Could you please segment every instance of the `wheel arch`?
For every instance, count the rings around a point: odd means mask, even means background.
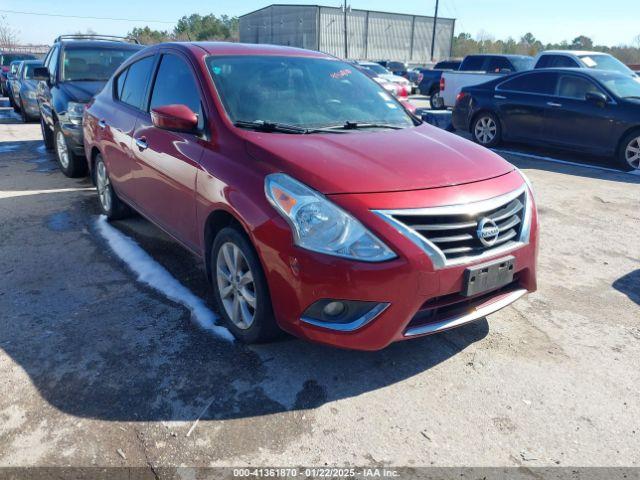
[[[102,154],[99,149],[95,146],[93,146],[90,153],[90,156],[87,163],[89,168],[89,174],[91,181],[94,186],[96,185],[95,176],[95,163],[97,156]]]
[[[640,136],[640,125],[630,127],[622,133],[617,143],[616,149],[615,150],[615,154],[617,155],[621,153],[621,149],[624,147],[623,143],[627,137],[633,133],[638,133]]]
[[[205,268],[208,281],[212,281],[211,262],[211,247],[218,232],[224,228],[230,226],[238,227],[249,239],[252,244],[251,236],[243,224],[236,215],[225,209],[221,208],[214,210],[209,213],[204,223],[204,237],[203,239]]]
[[[504,126],[501,118],[496,111],[488,107],[482,107],[476,112],[472,115],[469,124],[469,132],[473,134],[473,127],[475,122],[480,115],[488,113],[494,115],[500,124],[500,127],[503,133],[504,131]]]

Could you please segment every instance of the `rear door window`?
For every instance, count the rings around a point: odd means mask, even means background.
[[[198,115],[199,127],[203,127],[202,110],[202,104],[197,83],[191,69],[186,61],[176,55],[170,54],[164,54],[162,57],[151,96],[150,109],[162,106],[178,104],[185,105]]]
[[[127,77],[122,81],[123,74],[118,77],[117,88],[119,88],[118,97],[120,101],[139,109],[144,109],[143,103],[145,99],[147,87],[153,66],[154,60],[154,56],[148,56],[132,64],[125,72]],[[120,80],[124,83],[119,84]]]
[[[498,90],[518,92],[521,93],[531,93],[549,95],[553,95],[555,91],[558,75],[555,73],[548,73],[528,73],[518,76],[499,85]]]
[[[461,69],[467,71],[485,71],[484,67],[487,57],[481,56],[467,56],[464,61]]]

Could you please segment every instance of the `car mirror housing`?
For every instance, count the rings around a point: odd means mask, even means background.
[[[198,117],[190,108],[185,105],[179,104],[174,104],[153,108],[151,112],[152,122],[155,127],[166,130],[173,131],[191,133],[196,133],[198,122]]]
[[[600,92],[589,92],[585,94],[585,99],[590,102],[600,106],[604,106],[607,102],[608,100],[605,94],[604,94]]]
[[[35,79],[33,80],[47,81],[50,79],[49,70],[45,67],[37,67],[33,69],[32,79]]]

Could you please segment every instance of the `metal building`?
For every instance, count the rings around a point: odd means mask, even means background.
[[[315,5],[288,5],[274,4],[239,17],[240,41],[246,43],[263,43],[292,46],[322,51],[340,57],[344,57],[344,10],[340,8]],[[430,62],[433,25],[433,17],[351,9],[347,11],[347,34],[348,58],[355,60],[391,60],[418,63]],[[440,59],[450,57],[452,48],[455,19],[437,17],[434,57]]]

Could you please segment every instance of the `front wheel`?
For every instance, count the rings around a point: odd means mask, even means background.
[[[54,149],[54,142],[53,133],[50,128],[46,124],[42,114],[40,120],[41,131],[43,138],[45,149],[50,151]]]
[[[493,113],[485,112],[478,115],[474,120],[472,124],[471,131],[473,139],[476,143],[488,148],[492,148],[498,145],[501,141],[501,127],[498,118]]]
[[[617,162],[619,167],[625,171],[640,170],[640,131],[637,130],[627,135],[622,141],[618,154]]]
[[[281,333],[274,318],[270,296],[264,274],[256,252],[244,233],[234,227],[225,227],[216,236],[211,249],[211,271],[215,298],[218,308],[228,328],[236,338],[244,343],[260,343],[274,339]]]
[[[107,170],[106,166],[101,155],[97,155],[95,163],[95,180],[101,213],[105,215],[110,220],[116,220],[128,217],[131,213],[130,209],[117,195],[113,189]]]
[[[62,172],[68,177],[72,178],[84,176],[86,173],[86,163],[85,159],[74,153],[72,149],[70,148],[63,132],[58,123],[55,124],[54,131],[54,138],[57,161]]]
[[[23,123],[27,123],[31,120],[30,119],[24,107],[24,105],[21,99],[20,100],[20,109],[21,119]]]

